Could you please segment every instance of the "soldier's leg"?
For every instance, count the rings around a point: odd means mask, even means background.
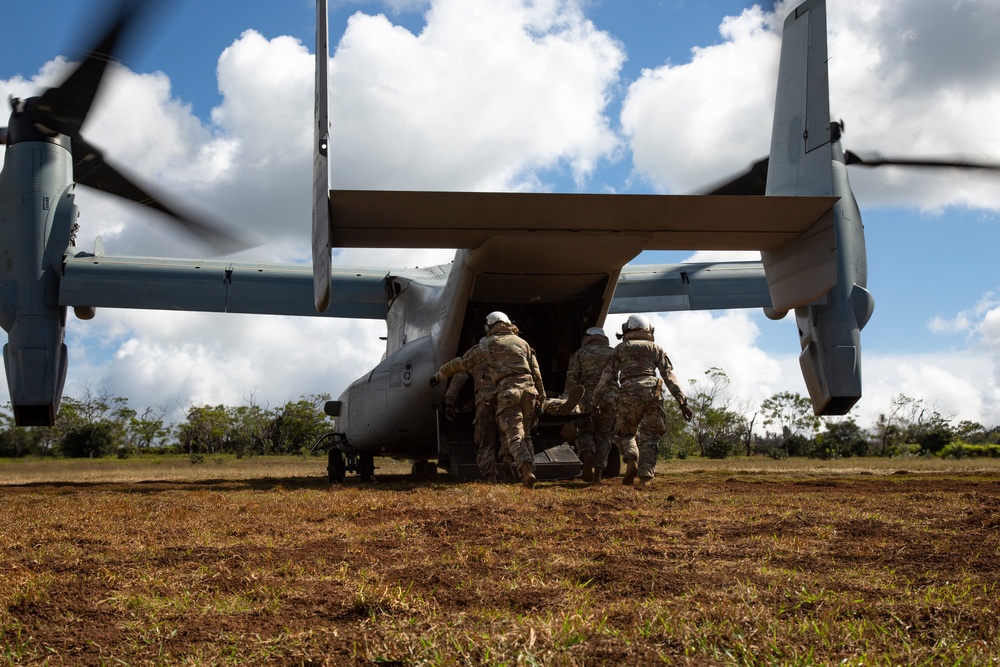
[[[522,392],[518,390],[506,390],[497,395],[498,406],[497,415],[498,422],[507,442],[509,454],[514,460],[521,477],[522,485],[531,488],[536,480],[533,474],[533,453],[525,435],[524,428],[526,415],[530,420],[530,415],[536,404],[535,395],[528,392]]]
[[[640,455],[638,466],[638,474],[640,483],[646,483],[654,477],[654,471],[658,455],[658,443],[666,431],[665,422],[665,415],[663,411],[662,403],[658,398],[646,404],[640,421],[638,434]]]
[[[617,405],[616,426],[616,432],[613,440],[623,460],[627,463],[635,463],[638,459],[638,450],[636,442],[636,436],[641,416],[641,406],[632,401],[626,400],[619,400]]]
[[[476,403],[476,413],[474,423],[474,435],[477,454],[477,466],[486,481],[496,481],[496,463],[497,435],[496,408],[494,403],[489,401],[481,401]]]
[[[591,417],[583,417],[575,420],[574,424],[576,428],[576,436],[575,449],[578,455],[582,458],[585,453],[589,452],[593,454],[595,451],[595,445],[593,431],[593,421]]]
[[[583,463],[583,467],[581,476],[584,481],[590,483],[593,479],[596,458],[595,455],[595,446],[593,430],[593,424],[590,418],[578,420],[577,424],[581,427],[577,432],[576,445],[577,454]]]
[[[594,419],[594,428],[593,435],[595,447],[595,465],[603,469],[607,467],[609,453],[615,428],[615,424],[616,416],[613,407],[600,412],[598,416]]]

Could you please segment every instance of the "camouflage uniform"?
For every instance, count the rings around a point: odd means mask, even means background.
[[[439,369],[434,378],[441,380],[463,371],[469,371],[484,363],[496,388],[497,407],[496,412],[497,422],[504,439],[500,453],[510,456],[516,463],[519,470],[524,464],[533,469],[533,449],[526,432],[526,425],[530,426],[539,397],[545,395],[540,371],[534,352],[527,342],[516,335],[516,326],[499,321],[490,328],[487,338],[464,355],[448,362]]]
[[[614,349],[595,392],[594,400],[602,400],[607,389],[617,379],[619,383],[616,405],[617,422],[614,440],[625,463],[637,463],[640,480],[647,481],[652,478],[656,459],[656,447],[665,430],[665,417],[662,403],[661,388],[664,383],[681,406],[686,405],[686,399],[672,371],[672,364],[664,351],[652,341],[652,333],[644,330],[631,330],[624,334],[622,342]],[[641,456],[636,437],[641,422],[646,424],[641,445],[645,453]],[[659,369],[660,379],[655,375]],[[630,483],[626,476],[623,482]]]
[[[607,464],[615,418],[614,410],[616,387],[612,386],[606,390],[601,405],[595,406],[592,402],[594,392],[610,357],[613,352],[606,335],[589,335],[584,338],[581,348],[572,354],[568,363],[566,386],[567,393],[576,386],[582,386],[586,389],[581,405],[583,411],[591,413],[591,416],[579,419],[575,424],[577,430],[576,443],[579,455],[584,459],[589,452],[594,458],[594,466],[603,470]]]
[[[496,390],[486,364],[479,364],[470,372],[456,373],[449,384],[445,397],[445,405],[450,409],[454,408],[460,392],[470,378],[474,378],[474,439],[477,455],[477,465],[485,480],[495,480],[496,470],[497,428],[496,415]]]
[[[640,480],[650,480],[654,475],[653,471],[658,458],[658,446],[660,441],[666,433],[666,418],[664,405],[661,399],[658,409],[650,409],[644,412],[640,421],[637,434],[638,454],[638,473]]]

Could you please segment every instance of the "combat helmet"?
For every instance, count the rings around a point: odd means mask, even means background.
[[[485,328],[487,331],[496,324],[499,323],[511,324],[511,322],[507,315],[501,311],[493,311],[486,316],[486,323]]]
[[[648,332],[651,336],[654,332],[654,328],[648,318],[641,314],[634,314],[629,316],[626,322],[622,324],[622,333],[623,335],[631,331],[642,330]]]

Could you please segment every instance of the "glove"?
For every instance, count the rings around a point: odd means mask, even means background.
[[[682,405],[681,404],[680,409],[685,421],[690,421],[693,416],[693,412],[689,406],[686,403]]]
[[[429,385],[432,389],[437,387],[440,383],[440,381],[437,376],[437,374],[436,374],[431,377],[429,381]]]
[[[454,421],[457,413],[453,406],[447,406],[445,410],[445,416],[448,421]]]

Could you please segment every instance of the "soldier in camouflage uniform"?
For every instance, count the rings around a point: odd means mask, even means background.
[[[613,350],[602,328],[592,327],[587,329],[580,349],[573,353],[569,359],[566,382],[567,393],[577,387],[583,387],[585,392],[581,407],[584,412],[589,412],[590,416],[576,420],[576,443],[578,452],[583,462],[582,479],[587,482],[599,484],[607,464],[615,418],[614,407],[617,387],[610,387],[605,391],[602,404],[598,405],[592,404],[592,397]]]
[[[617,420],[615,442],[627,466],[623,481],[623,485],[632,485],[638,473],[642,485],[652,479],[656,458],[656,446],[665,429],[661,392],[661,388],[664,383],[677,402],[685,419],[690,420],[692,412],[672,370],[672,365],[664,350],[655,344],[652,324],[643,315],[632,315],[623,326],[622,342],[615,348],[596,388],[593,399],[600,405],[605,393],[616,379],[619,384],[616,404]],[[653,433],[645,433],[641,447],[647,452],[640,457],[640,445],[636,445],[636,436],[643,418],[663,424],[659,429],[660,437],[654,437]],[[658,369],[661,377],[655,376]]]
[[[455,418],[456,402],[461,391],[471,377],[474,382],[474,439],[477,455],[477,466],[487,483],[496,483],[496,457],[497,441],[496,402],[496,389],[487,365],[483,362],[470,371],[458,373],[452,377],[445,395],[446,416],[450,421]],[[479,344],[486,340],[484,337]]]
[[[497,422],[503,436],[502,452],[506,460],[516,461],[523,486],[532,488],[536,480],[533,470],[534,452],[525,430],[531,423],[539,398],[545,396],[541,375],[534,352],[527,342],[516,335],[517,329],[503,312],[495,311],[487,316],[487,338],[464,355],[445,363],[429,381],[433,388],[441,381],[463,371],[469,371],[481,364],[486,365],[497,391]]]

